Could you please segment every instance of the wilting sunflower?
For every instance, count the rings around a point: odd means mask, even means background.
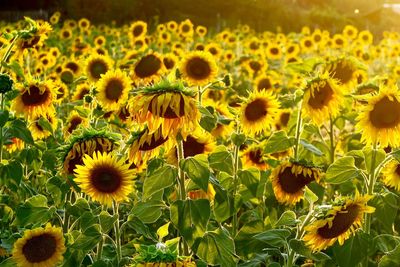
[[[64,129],[64,133],[67,135],[71,134],[81,125],[85,127],[86,126],[88,126],[88,122],[87,118],[85,118],[79,115],[79,114],[77,111],[73,110],[69,116],[65,124]]]
[[[48,34],[52,31],[52,26],[48,23],[43,21],[39,22],[38,21],[34,21],[28,18],[25,18],[29,23],[31,26],[31,28],[28,33],[23,34],[17,41],[15,46],[16,48],[16,52],[15,56],[17,57],[21,55],[26,49],[30,48],[41,47],[46,39],[48,38]]]
[[[362,133],[361,141],[367,144],[372,144],[379,143],[383,148],[389,145],[392,147],[400,147],[400,94],[397,87],[381,87],[379,94],[373,95],[367,98],[368,104],[364,106],[357,118],[358,121],[355,128]]]
[[[390,187],[394,187],[396,190],[400,191],[400,163],[396,160],[392,160],[388,163],[387,163],[382,171],[382,177],[381,175],[384,184]]]
[[[263,153],[264,155],[263,149],[264,145],[262,143],[260,144],[253,144],[247,147],[241,154],[241,159],[243,163],[244,167],[248,168],[253,167],[255,167],[261,170],[265,170],[269,167],[268,166],[264,160],[263,157]]]
[[[12,105],[12,109],[16,111],[17,114],[23,114],[25,117],[30,118],[37,115],[54,110],[53,103],[55,95],[51,81],[41,81],[35,80],[28,78],[27,84],[21,84],[19,87],[19,94],[13,101]]]
[[[282,162],[279,166],[274,169],[271,175],[272,184],[275,196],[278,202],[289,205],[295,204],[303,198],[304,190],[305,186],[314,181],[319,182],[321,175],[319,169],[312,167],[301,165],[303,164],[288,162]]]
[[[130,143],[129,154],[129,158],[130,162],[132,162],[136,165],[143,163],[155,156],[157,156],[161,148],[164,148],[165,150],[169,150],[173,144],[174,139],[167,136],[165,137],[162,136],[162,129],[160,128],[155,131],[151,132],[150,133],[148,128],[143,130],[132,134],[132,139],[127,143]]]
[[[134,119],[141,123],[147,122],[150,131],[154,131],[158,129],[162,126],[162,136],[164,137],[171,136],[172,137],[180,131],[183,137],[184,136],[196,129],[199,114],[194,96],[194,92],[184,87],[182,83],[171,83],[165,80],[159,83],[159,84],[141,89],[138,93],[129,103],[130,114],[132,114]]]
[[[361,227],[365,213],[374,213],[375,208],[367,205],[367,202],[373,197],[368,195],[362,196],[357,194],[354,199],[346,198],[341,204],[333,206],[331,210],[328,211],[325,217],[314,222],[305,228],[306,234],[303,239],[310,248],[314,251],[318,251],[323,250],[332,245],[338,240],[340,245],[341,245],[354,233],[357,228]]]
[[[54,112],[47,112],[45,113],[36,115],[32,117],[29,121],[29,125],[28,127],[31,132],[32,136],[35,140],[40,140],[49,137],[52,133],[57,127],[57,117],[56,117]],[[52,131],[50,131],[50,129],[44,127],[40,124],[40,120],[41,120],[50,127]]]
[[[73,175],[76,165],[83,165],[83,158],[85,154],[92,155],[95,151],[104,152],[110,152],[114,150],[117,146],[116,142],[117,138],[108,133],[89,130],[85,130],[81,135],[77,136],[73,136],[68,145],[64,149],[63,147],[64,155],[62,158],[63,168],[63,172],[68,175]]]
[[[184,79],[191,85],[198,86],[202,86],[206,85],[214,80],[217,74],[217,66],[214,59],[208,52],[198,51],[190,52],[181,63],[180,70]]]
[[[166,70],[161,57],[158,53],[154,52],[150,52],[138,60],[133,68],[131,75],[132,80],[136,83],[146,85],[157,82],[165,71]]]
[[[113,201],[120,202],[128,199],[128,195],[133,191],[133,179],[134,171],[129,169],[130,164],[126,164],[124,159],[118,160],[113,154],[105,152],[94,152],[92,156],[86,155],[83,159],[83,165],[77,165],[75,171],[77,177],[73,180],[77,183],[84,193],[88,194],[92,199],[101,203],[101,204],[110,206]]]
[[[112,59],[110,57],[103,55],[96,54],[92,54],[86,61],[86,66],[85,70],[88,77],[91,81],[96,81],[100,79],[102,74],[105,74],[108,70],[112,69],[113,63]]]
[[[104,74],[97,83],[97,99],[104,110],[109,111],[117,110],[121,105],[127,101],[131,82],[128,76],[120,70],[118,69],[116,70],[111,70]]]
[[[271,128],[272,125],[279,110],[279,103],[275,97],[272,93],[265,91],[260,92],[252,92],[244,103],[242,103],[240,117],[242,128],[244,132],[251,135],[260,133]]]
[[[15,242],[13,247],[12,256],[17,265],[21,267],[50,267],[57,266],[63,259],[63,253],[66,251],[65,242],[61,228],[52,226],[48,223],[45,228],[36,228],[32,230],[25,230],[24,235]]]
[[[305,92],[303,98],[303,103],[302,108],[305,115],[312,119],[312,121],[318,125],[321,125],[331,117],[333,118],[337,116],[339,113],[344,101],[344,96],[342,91],[336,80],[330,78],[326,72],[325,74],[315,78],[308,82],[305,88]]]

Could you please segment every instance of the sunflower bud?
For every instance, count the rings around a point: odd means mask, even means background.
[[[93,97],[89,95],[85,95],[84,100],[85,103],[89,104],[93,101]]]
[[[5,74],[0,74],[0,93],[3,94],[4,94],[12,90],[13,82],[9,75]]]
[[[228,74],[224,76],[223,81],[226,87],[231,87],[233,85],[232,76],[229,74]]]

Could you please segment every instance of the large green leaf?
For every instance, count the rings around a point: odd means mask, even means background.
[[[188,199],[186,200],[178,200],[174,202],[171,206],[170,211],[170,215],[171,221],[175,227],[185,239],[186,242],[191,246],[192,246],[197,238],[201,238],[204,234],[207,228],[208,222],[210,218],[211,213],[210,204],[207,199],[202,199],[194,200]]]
[[[236,266],[235,249],[234,242],[226,229],[222,228],[214,231],[210,231],[206,232],[204,236],[201,240],[199,245],[197,249],[197,254],[202,260],[206,261],[208,265],[213,265],[211,266],[219,265],[222,267],[227,267]]]
[[[226,220],[231,216],[230,201],[227,190],[222,187],[219,183],[219,182],[214,179],[210,179],[216,193],[214,197],[214,203],[213,207],[215,219],[219,222],[222,222]]]
[[[210,170],[209,169],[207,156],[203,154],[198,154],[200,155],[196,155],[193,157],[189,157],[180,161],[180,167],[192,181],[198,185],[202,190],[207,191],[210,174]]]
[[[371,201],[371,205],[375,207],[375,211],[374,216],[378,221],[381,229],[387,233],[391,233],[393,224],[394,223],[399,209],[398,202],[398,197],[396,194],[389,192],[379,195],[375,196]]]
[[[102,233],[101,235],[100,225],[96,224],[88,228],[76,238],[71,246],[71,248],[73,248],[79,250],[88,251],[92,249],[100,242]]]
[[[143,198],[145,199],[150,198],[153,194],[171,186],[175,183],[177,175],[177,171],[176,168],[170,165],[165,165],[146,178],[144,182],[143,189]]]
[[[47,202],[47,198],[43,195],[37,195],[28,199],[16,209],[16,218],[13,224],[20,226],[27,226],[28,224],[32,224],[38,226],[49,221],[53,216],[56,211],[56,207],[48,207]]]
[[[293,137],[288,137],[285,131],[281,130],[282,131],[277,131],[272,134],[267,141],[264,151],[266,153],[272,153],[284,151],[293,146],[295,142],[295,138]]]
[[[365,259],[368,255],[370,249],[371,251],[374,247],[373,241],[368,234],[361,232],[357,232],[356,235],[349,238],[341,247],[337,242],[333,249],[333,254],[337,264],[341,267],[352,267],[356,266]]]
[[[228,152],[225,146],[221,145],[219,146],[218,146],[214,149],[213,153],[209,154],[208,160],[209,162],[210,167],[215,170],[222,171],[231,174],[233,173],[233,159],[232,154]]]
[[[137,203],[133,208],[131,212],[131,214],[139,218],[142,222],[147,223],[154,223],[157,219],[161,217],[162,213],[162,209],[166,207],[165,206],[164,202],[156,200],[149,200],[151,201]]]
[[[368,172],[371,170],[371,166],[373,158],[373,154],[374,152],[376,153],[375,157],[375,161],[374,168],[377,166],[385,159],[386,155],[385,151],[382,149],[374,149],[370,147],[365,147],[362,151],[364,155],[366,168]]]
[[[297,224],[298,220],[297,221],[295,212],[291,211],[292,210],[288,210],[284,212],[275,224],[275,227],[286,226],[291,226]]]
[[[254,238],[259,240],[271,246],[276,247],[283,247],[286,243],[286,239],[290,236],[291,232],[289,230],[285,229],[272,229],[263,232],[254,236]]]
[[[384,256],[383,256],[378,265],[380,267],[389,267],[400,266],[400,245],[397,245],[395,249],[389,252]]]
[[[312,252],[304,243],[304,241],[296,239],[293,239],[289,241],[289,245],[291,249],[293,249],[296,253],[301,255],[309,259],[311,259],[318,262],[319,261],[323,261],[328,260],[331,258],[326,254],[321,252],[313,253]]]
[[[353,157],[349,156],[345,156],[336,160],[335,162],[330,165],[326,173],[326,176],[325,181],[328,183],[334,184],[338,184],[343,183],[349,180],[357,177],[361,174],[361,170],[356,167],[355,166],[355,161]]]
[[[256,198],[257,194],[258,185],[260,181],[260,171],[256,168],[248,168],[250,169],[242,170],[238,170],[237,174],[239,179],[242,184],[246,186],[246,187],[251,193]]]

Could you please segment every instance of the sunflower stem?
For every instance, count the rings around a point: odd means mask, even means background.
[[[202,106],[202,96],[203,92],[201,86],[198,86],[198,98],[199,106]]]
[[[3,128],[1,125],[0,130],[0,163],[2,162],[3,156]],[[5,107],[4,109],[5,100],[4,102],[5,94],[1,94],[1,110],[4,111]]]
[[[121,260],[122,256],[121,243],[121,239],[119,221],[119,216],[118,205],[114,200],[113,202],[113,214],[116,215],[117,219],[114,225],[115,233],[115,239],[117,255],[117,259],[118,265]]]
[[[302,102],[300,102],[298,112],[297,120],[295,137],[296,139],[294,155],[296,161],[298,160],[299,154],[300,139],[301,133],[302,115]]]
[[[334,123],[331,115],[330,118],[330,129],[329,133],[330,139],[330,164],[332,164],[334,162],[335,158],[335,151],[334,134]]]
[[[7,61],[12,49],[14,46],[17,40],[18,40],[20,36],[18,33],[14,38],[12,42],[10,44],[2,59],[1,60],[0,69],[0,73],[2,73],[3,69],[3,63],[7,63],[5,62]]]
[[[376,160],[377,148],[377,144],[375,141],[373,148],[373,150],[371,164],[368,179],[368,183],[366,184],[367,190],[367,195],[372,195],[374,190],[375,180],[375,175],[376,173],[375,168]],[[370,234],[371,223],[372,219],[372,213],[367,213],[366,216],[365,220],[365,224],[364,229],[367,234]],[[367,264],[366,267],[368,264],[367,262]]]
[[[178,166],[179,172],[178,179],[179,177],[180,195],[180,200],[185,200],[186,198],[185,179],[185,175],[183,170],[179,166],[180,161],[185,158],[184,157],[184,150],[182,137],[178,142],[177,152]],[[183,256],[188,256],[189,254],[189,249],[187,244],[183,238],[184,237],[182,237],[179,242],[180,242],[180,246],[183,245]]]
[[[237,173],[239,165],[239,146],[235,145],[234,150],[234,160],[233,177],[234,181],[232,195],[232,201],[231,208],[233,213],[232,226],[232,235],[233,239],[235,237],[237,233],[238,221],[237,213],[235,207],[235,199],[237,192],[237,186],[238,180]]]

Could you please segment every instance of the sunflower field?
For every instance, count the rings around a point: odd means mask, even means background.
[[[218,266],[267,267],[356,266],[400,267],[400,214],[400,92],[397,85],[400,74],[400,33],[387,31],[378,36],[349,24],[337,32],[305,27],[299,32],[257,32],[246,25],[218,30],[194,24],[189,20],[152,24],[139,20],[120,26],[113,24],[93,25],[86,17],[79,20],[63,19],[57,11],[47,21],[28,18],[14,23],[0,23],[0,266],[43,267],[64,266],[127,267]]]

